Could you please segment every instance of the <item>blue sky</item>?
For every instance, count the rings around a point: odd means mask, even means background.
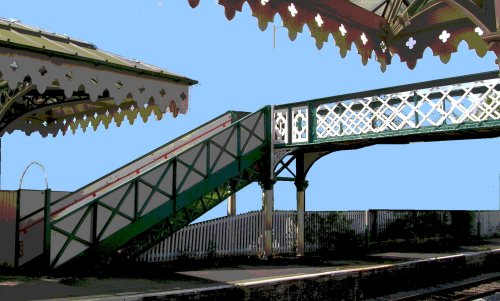
[[[151,120],[147,124],[137,121],[131,126],[124,124],[119,128],[79,131],[74,135],[43,138],[36,133],[29,137],[19,132],[2,137],[1,189],[17,189],[20,175],[27,164],[35,160],[42,162],[47,170],[49,185],[53,190],[74,190],[210,119],[228,110],[254,111],[266,105],[284,103],[421,81],[492,70],[497,68],[492,53],[480,59],[463,42],[448,64],[444,64],[428,50],[415,69],[410,70],[396,58],[383,74],[374,59],[363,66],[354,46],[345,59],[340,57],[338,48],[330,41],[318,51],[307,29],[293,42],[289,41],[285,28],[277,29],[276,50],[272,46],[272,26],[262,33],[248,6],[229,23],[225,18],[223,8],[212,0],[203,0],[197,9],[191,9],[186,0],[166,1],[42,1],[27,0],[3,2],[1,16],[17,19],[24,23],[91,42],[101,49],[156,65],[200,81],[190,92],[190,108],[188,114],[174,119],[169,116],[158,122]],[[358,150],[338,152],[320,160],[308,175],[309,185],[306,198],[306,210],[420,209],[499,209],[500,138],[478,140],[375,146]],[[238,194],[237,212],[241,213],[262,208],[260,188],[254,183]],[[295,209],[295,189],[292,183],[277,183],[274,209],[283,210]],[[43,189],[43,174],[34,167],[25,176],[22,188]],[[206,215],[202,219],[225,215],[225,202]],[[282,25],[277,18],[275,24]]]

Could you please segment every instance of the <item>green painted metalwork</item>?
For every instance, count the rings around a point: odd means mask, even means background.
[[[302,106],[310,104],[314,106],[327,103],[340,101],[350,99],[355,99],[369,97],[376,95],[380,95],[393,93],[397,93],[429,88],[430,87],[437,87],[481,81],[490,79],[499,78],[499,71],[488,71],[490,72],[485,72],[460,76],[441,79],[416,83],[394,86],[352,93],[319,98],[311,99],[303,101],[296,101],[291,103],[274,106],[275,110],[286,108],[292,105],[295,106]]]
[[[434,140],[429,135],[439,136],[439,140],[457,139],[461,136],[468,139],[473,131],[476,138],[496,136],[500,130],[500,83],[498,71],[484,73],[414,84],[381,89],[283,105],[275,106],[274,112],[274,126],[275,148],[305,147],[310,148],[324,145],[326,148],[335,149],[335,145],[355,144],[359,142],[371,144],[378,143],[374,140],[384,140],[384,143],[404,143],[416,141]],[[307,132],[296,125],[297,120],[307,119]],[[307,107],[307,115],[301,113],[302,107]]]
[[[407,9],[408,14],[411,16],[415,15],[418,12],[428,3],[431,2],[428,0],[414,0]]]
[[[28,116],[42,110],[49,110],[57,107],[63,104],[68,105],[76,105],[89,101],[88,94],[80,91],[75,91],[71,97],[66,97],[62,89],[49,88],[42,94],[38,93],[37,88],[28,81],[18,84],[16,88],[11,90],[8,86],[6,81],[0,81],[0,136],[4,134],[8,127],[15,121],[24,118],[30,119]],[[49,118],[48,123],[55,121]],[[38,121],[41,123],[44,121]]]
[[[54,268],[92,262],[104,262],[124,260],[137,256],[195,219],[250,183],[258,181],[265,187],[272,187],[275,180],[303,182],[310,167],[323,156],[337,150],[358,148],[380,143],[406,143],[414,141],[446,140],[500,136],[500,80],[496,71],[487,73],[389,88],[264,108],[252,114],[228,112],[166,145],[179,151],[167,153],[156,150],[69,195],[50,204],[52,210],[49,235],[45,236],[45,245],[50,244],[50,266]],[[141,162],[151,157],[156,164],[150,168],[144,168]],[[42,213],[39,209],[23,218],[34,219]],[[115,180],[125,174],[124,180]],[[222,119],[223,128],[218,128]],[[190,140],[194,136],[202,138]],[[227,117],[231,122],[226,124]]]
[[[91,188],[97,185],[101,182],[106,182],[106,180],[111,178],[118,173],[124,173],[127,169],[133,169],[134,164],[138,164],[149,157],[153,157],[157,153],[171,145],[180,144],[184,141],[190,139],[190,137],[195,136],[200,133],[201,130],[217,122],[224,122],[225,119],[229,117],[228,121],[232,122],[240,119],[250,113],[245,112],[229,111],[218,116],[188,132],[155,149],[150,152],[111,172],[92,182],[77,190],[61,198],[54,200],[51,204],[52,208],[52,212],[56,211],[65,206],[74,202],[84,194],[84,191],[91,190]],[[23,219],[32,219],[37,220],[43,211],[43,207],[25,216]]]
[[[43,267],[50,267],[50,235],[51,227],[50,223],[51,201],[51,190],[47,188],[44,195],[44,225],[43,236],[44,234],[43,243]]]
[[[269,156],[270,136],[270,107],[266,107],[228,126],[224,130],[193,145],[156,167],[118,186],[88,203],[78,207],[66,214],[55,215],[52,219],[51,264],[52,268],[71,262],[94,261],[98,255],[100,261],[116,260],[136,256],[195,219],[253,181],[261,180],[263,166]]]

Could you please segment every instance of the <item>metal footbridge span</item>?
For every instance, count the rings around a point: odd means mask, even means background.
[[[139,255],[249,184],[256,181],[260,183],[264,192],[263,212],[264,218],[264,255],[271,254],[273,187],[276,180],[293,180],[297,186],[298,224],[298,254],[303,253],[303,231],[304,191],[307,186],[306,175],[309,169],[319,158],[334,151],[358,148],[376,144],[497,137],[500,133],[500,83],[498,71],[357,93],[263,108],[251,114],[239,112],[227,112],[192,131],[84,187],[57,200],[46,197],[45,206],[19,219],[17,240],[27,249],[37,249],[28,257],[17,257],[17,266],[39,263],[54,268],[80,263],[124,259]],[[281,177],[282,172],[289,169],[293,161],[296,167],[291,178]],[[17,255],[20,248],[17,242]]]

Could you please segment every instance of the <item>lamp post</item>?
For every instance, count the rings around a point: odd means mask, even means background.
[[[44,259],[47,269],[50,264],[50,206],[51,198],[50,196],[51,192],[48,186],[48,181],[46,172],[44,166],[40,162],[36,161],[31,161],[26,167],[20,177],[19,182],[19,188],[17,194],[16,214],[15,253],[15,267],[18,268],[19,266],[20,249],[20,235],[19,231],[21,219],[20,213],[21,199],[21,192],[23,179],[28,169],[33,165],[38,165],[41,169],[44,175],[45,183],[44,207],[43,210],[44,214],[43,237],[43,249]]]

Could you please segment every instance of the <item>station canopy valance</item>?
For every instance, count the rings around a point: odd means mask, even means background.
[[[225,16],[231,21],[237,11],[242,11],[243,4],[247,3],[258,20],[260,30],[265,30],[277,14],[281,17],[283,24],[288,30],[290,39],[293,41],[306,24],[320,49],[328,39],[329,35],[333,36],[335,43],[340,49],[340,54],[344,57],[354,42],[364,64],[374,55],[384,71],[396,53],[402,62],[405,62],[410,69],[414,68],[418,59],[422,58],[425,49],[429,47],[444,63],[448,62],[452,53],[456,51],[460,42],[464,41],[482,57],[489,51],[494,51],[498,58],[500,54],[498,29],[500,25],[500,1],[493,0],[327,0],[218,0],[219,4],[225,7]],[[188,0],[193,9],[201,0]]]
[[[16,20],[0,18],[0,136],[18,129],[28,134],[39,132],[42,136],[64,134],[69,130],[73,132],[80,128],[85,131],[89,125],[95,130],[100,124],[107,128],[112,121],[119,125],[126,120],[131,123],[140,116],[145,123],[152,114],[160,120],[166,112],[171,112],[175,117],[179,113],[186,113],[188,108],[188,90],[196,81],[139,61],[126,58],[100,50],[95,45],[68,37],[25,25]]]

